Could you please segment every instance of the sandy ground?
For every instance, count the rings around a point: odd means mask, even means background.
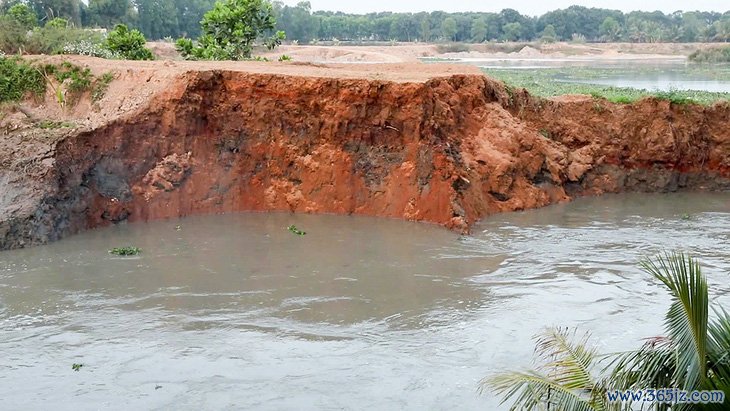
[[[263,50],[259,55],[276,61],[282,54],[291,57],[294,61],[318,63],[399,63],[416,62],[425,57],[432,58],[516,59],[549,59],[572,58],[598,60],[637,60],[682,59],[698,49],[716,46],[718,44],[684,43],[592,43],[581,44],[560,42],[551,44],[533,43],[491,43],[458,45],[467,51],[448,52],[450,46],[418,43],[404,43],[361,46],[344,44],[340,45],[283,45],[271,52]],[[153,42],[148,45],[159,58],[177,60],[179,59],[172,43]]]

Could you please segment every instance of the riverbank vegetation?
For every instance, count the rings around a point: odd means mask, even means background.
[[[722,391],[727,399],[730,389],[730,314],[721,307],[714,307],[711,314],[708,287],[699,262],[682,253],[661,256],[641,262],[643,270],[667,289],[671,305],[665,317],[664,335],[647,339],[637,350],[602,357],[591,347],[587,336],[564,330],[549,330],[537,338],[536,353],[541,361],[540,369],[524,372],[510,372],[485,379],[480,386],[482,390],[490,388],[503,396],[505,402],[513,403],[512,409],[526,410],[557,409],[568,411],[587,410],[631,410],[631,402],[617,403],[608,401],[607,393],[616,391],[658,389]],[[725,403],[671,406],[671,410],[727,410]],[[642,403],[643,408],[669,410],[668,404],[661,404],[656,397],[654,403]],[[599,362],[605,363],[603,369],[597,370]]]
[[[597,79],[626,76],[631,79],[641,72],[648,74],[658,70],[666,71],[666,69],[650,68],[639,69],[635,67],[631,69],[609,68],[590,68],[569,67],[565,68],[548,68],[532,70],[502,68],[484,69],[486,74],[504,82],[508,87],[517,88],[524,88],[533,95],[541,97],[553,97],[571,94],[584,94],[622,104],[631,103],[646,97],[653,97],[670,101],[674,103],[683,104],[693,103],[707,105],[720,101],[730,101],[730,93],[686,90],[655,91],[625,87],[616,87],[591,83]],[[699,75],[724,80],[730,79],[730,67],[691,67],[683,69],[682,76],[689,78]]]
[[[0,14],[0,51],[6,54],[77,54],[108,58],[119,58],[135,60],[149,60],[153,58],[151,51],[145,47],[146,39],[141,32],[135,29],[129,29],[125,24],[117,24],[109,31],[92,30],[79,28],[67,19],[57,17],[46,19],[39,19],[29,5],[18,3]]]
[[[700,63],[726,63],[730,62],[730,46],[726,46],[722,47],[715,47],[706,49],[702,49],[698,50],[690,55],[689,58],[690,61]]]
[[[38,97],[43,95],[49,87],[53,90],[56,101],[62,107],[75,104],[83,94],[89,92],[94,103],[103,98],[114,78],[114,74],[110,72],[105,73],[97,77],[89,69],[66,62],[59,64],[43,64],[14,56],[9,57],[0,57],[0,103],[19,102],[24,98],[34,96]],[[54,122],[49,123],[35,118],[40,128],[57,128]]]

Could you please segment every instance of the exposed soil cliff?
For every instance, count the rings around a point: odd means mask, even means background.
[[[272,74],[249,68],[180,66],[160,82],[153,63],[144,63],[145,77],[128,69],[126,77],[145,78],[134,87],[151,90],[149,97],[98,120],[99,113],[90,111],[82,128],[45,131],[24,129],[4,133],[0,148],[0,250],[51,241],[83,229],[121,222],[230,211],[265,210],[376,215],[437,223],[461,231],[490,213],[539,207],[580,196],[631,190],[674,191],[681,189],[723,189],[730,186],[730,108],[727,104],[710,107],[670,105],[667,101],[645,100],[632,105],[617,105],[582,97],[540,100],[523,93],[509,94],[501,84],[478,74],[438,74],[434,68],[414,82],[402,78],[378,80],[370,68],[364,76],[297,75],[278,68]],[[108,99],[119,99],[120,89]]]

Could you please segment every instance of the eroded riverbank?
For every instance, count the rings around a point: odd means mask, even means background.
[[[730,187],[730,105],[679,105],[651,98],[626,106],[581,96],[547,100],[536,98],[459,66],[415,65],[331,66],[280,64],[130,62],[99,112],[107,117],[100,120],[90,107],[63,115],[79,117],[81,126],[67,130],[18,129],[6,135],[0,151],[0,180],[5,184],[0,199],[0,250],[48,242],[85,229],[123,222],[235,211],[283,211],[369,215],[432,222],[463,232],[484,216],[499,212],[522,210],[607,192],[640,191],[714,190]],[[110,68],[101,60],[74,58],[99,70]]]

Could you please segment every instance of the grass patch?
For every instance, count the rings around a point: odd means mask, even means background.
[[[557,69],[538,69],[532,70],[501,68],[499,69],[484,69],[486,74],[503,82],[508,86],[508,90],[515,88],[524,88],[533,95],[546,98],[565,95],[576,94],[589,95],[597,99],[605,99],[614,103],[629,104],[646,97],[652,97],[669,101],[677,105],[696,104],[710,105],[718,101],[730,101],[730,93],[687,90],[653,91],[624,87],[616,87],[589,83],[593,79],[610,76],[619,76],[623,74],[620,69],[563,68]],[[730,80],[730,67],[713,67],[693,70],[688,72],[688,76],[699,75],[724,81]]]
[[[43,129],[50,129],[69,128],[73,128],[76,126],[74,123],[66,122],[60,122],[56,121],[44,120],[37,124],[37,127]]]
[[[129,247],[114,248],[109,251],[111,254],[119,256],[135,256],[140,254],[142,250],[141,249],[137,247],[133,247],[129,246]]]
[[[106,72],[101,76],[97,78],[93,85],[91,97],[93,102],[97,102],[105,96],[111,82],[114,78],[114,73],[110,72]]]
[[[0,57],[0,103],[20,100],[28,94],[41,95],[45,93],[46,87],[46,82],[44,76],[29,63],[17,57]]]

